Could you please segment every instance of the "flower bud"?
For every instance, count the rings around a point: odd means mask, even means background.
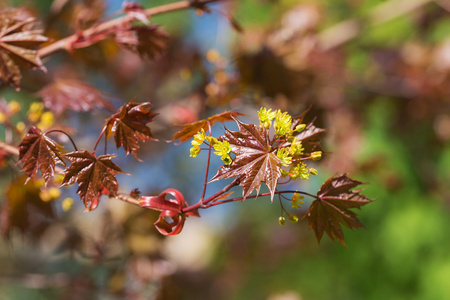
[[[298,217],[294,215],[290,215],[289,218],[289,220],[293,223],[299,222],[298,221]]]
[[[284,225],[285,223],[285,217],[281,216],[279,218],[279,223],[280,225]]]
[[[321,159],[322,155],[322,151],[316,151],[311,153],[311,158],[316,161]]]

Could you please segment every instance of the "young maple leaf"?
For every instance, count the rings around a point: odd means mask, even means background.
[[[87,210],[92,210],[96,208],[100,196],[105,193],[104,189],[110,194],[116,194],[118,189],[118,183],[115,177],[118,174],[128,174],[124,172],[115,164],[110,160],[115,156],[111,155],[102,155],[97,157],[92,153],[86,150],[83,151],[76,151],[65,154],[64,157],[71,161],[71,165],[63,172],[65,176],[63,180],[62,186],[78,183],[78,187],[77,192],[85,205]]]
[[[97,108],[105,108],[113,110],[113,105],[108,101],[105,98],[99,90],[89,84],[78,80],[68,79],[55,79],[54,81],[43,88],[37,93],[43,100],[45,106],[52,110],[55,114],[59,115],[68,108],[74,111],[88,111]]]
[[[61,146],[47,136],[37,127],[31,126],[27,134],[19,145],[19,160],[23,165],[22,170],[26,172],[28,178],[36,178],[39,169],[44,180],[46,185],[53,178],[56,164],[66,165],[62,154],[59,149]]]
[[[183,129],[175,133],[172,142],[179,139],[181,144],[188,140],[194,137],[194,135],[201,131],[203,129],[205,132],[209,130],[208,121],[212,127],[215,122],[220,122],[222,123],[233,120],[233,117],[240,116],[244,116],[246,115],[238,112],[230,111],[226,111],[212,116],[207,119],[201,120],[191,123],[184,125]]]
[[[125,46],[128,49],[139,54],[144,59],[154,60],[162,54],[166,47],[166,43],[169,38],[168,34],[158,28],[159,27],[155,25],[135,26],[125,25],[121,27],[118,27],[114,33],[115,41],[121,45]]]
[[[27,15],[23,10],[17,9],[0,10],[0,78],[6,83],[18,89],[20,84],[21,74],[19,67],[30,68],[38,68],[45,69],[36,51],[31,48],[49,40],[47,37],[41,35],[41,31],[32,29],[35,23],[35,19]]]
[[[323,149],[320,142],[323,136],[327,131],[327,130],[317,127],[313,124],[314,120],[306,125],[305,129],[299,133],[293,135],[297,140],[302,142],[302,147],[304,148],[303,152],[305,155],[309,155],[315,151],[323,151]],[[296,129],[296,126],[302,123],[306,114],[307,114],[308,110],[301,115],[293,119],[292,128]]]
[[[154,117],[158,115],[150,112],[151,108],[151,104],[148,101],[140,104],[135,103],[131,102],[123,106],[113,115],[107,120],[103,128],[107,139],[113,134],[115,139],[116,147],[119,148],[123,146],[127,155],[131,153],[133,155],[138,159],[137,152],[139,146],[138,141],[155,140],[152,135],[150,129],[146,124],[152,122]]]
[[[226,128],[226,133],[218,139],[222,141],[228,141],[231,146],[231,152],[236,156],[229,166],[223,166],[210,181],[214,181],[226,178],[240,177],[240,184],[243,188],[243,196],[244,200],[255,188],[258,193],[262,182],[264,182],[271,193],[272,202],[277,182],[281,175],[280,167],[282,162],[276,155],[270,144],[268,134],[268,130],[262,129],[255,125],[243,123],[236,119],[239,131],[231,131]]]
[[[344,174],[328,179],[321,187],[317,194],[318,199],[314,201],[306,214],[309,222],[309,228],[313,228],[318,242],[320,242],[324,232],[333,240],[337,240],[345,246],[344,238],[344,234],[340,224],[342,224],[350,228],[359,228],[364,227],[361,222],[356,218],[357,214],[349,209],[360,208],[373,200],[369,199],[364,195],[360,194],[361,190],[350,191],[355,187],[363,183],[359,181],[351,179]]]

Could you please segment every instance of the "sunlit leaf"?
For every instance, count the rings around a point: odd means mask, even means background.
[[[118,182],[114,175],[121,174],[126,174],[115,164],[111,161],[114,156],[110,155],[102,155],[97,157],[92,153],[86,150],[82,151],[76,151],[65,154],[64,157],[71,161],[71,165],[65,169],[65,176],[62,185],[70,185],[78,182],[78,187],[77,192],[85,205],[88,211],[95,209],[98,204],[100,196],[105,193],[113,195],[117,193],[118,187]]]
[[[26,136],[19,145],[19,160],[23,165],[22,170],[26,172],[28,178],[36,178],[39,169],[47,185],[51,181],[55,173],[55,166],[58,164],[65,166],[65,162],[62,154],[59,149],[62,147],[53,140],[41,132],[39,128],[31,126]]]
[[[41,35],[41,31],[32,29],[35,23],[35,19],[29,16],[19,9],[0,10],[0,77],[5,83],[14,87],[19,88],[21,75],[19,67],[28,68],[44,68],[41,60],[33,48],[44,42],[48,41],[47,37]]]
[[[309,225],[315,232],[316,238],[320,242],[324,232],[333,240],[337,240],[345,246],[344,235],[341,224],[351,228],[359,228],[364,227],[357,217],[357,214],[349,209],[359,208],[373,201],[362,194],[360,194],[361,190],[350,190],[364,183],[349,178],[344,174],[328,179],[321,187],[317,194],[318,199],[313,202],[306,215],[308,217]]]
[[[210,181],[236,177],[240,178],[240,184],[243,188],[243,196],[244,200],[253,190],[259,191],[262,182],[265,182],[273,198],[276,186],[281,175],[281,161],[276,155],[269,142],[268,131],[260,128],[253,124],[246,124],[235,119],[238,125],[239,131],[231,131],[227,129],[225,135],[220,136],[219,140],[229,141],[232,149],[231,151],[235,156],[230,166],[223,166]]]
[[[184,125],[183,129],[182,129],[174,134],[173,141],[180,140],[180,144],[192,138],[196,134],[203,129],[205,132],[208,131],[208,120],[212,127],[216,121],[222,123],[233,120],[233,117],[246,115],[241,113],[232,111],[226,111],[221,113],[212,116],[207,119],[201,120],[191,123]]]
[[[37,94],[42,98],[45,105],[48,108],[53,112],[58,115],[67,109],[70,109],[74,111],[89,111],[95,108],[105,108],[113,110],[112,104],[108,101],[105,98],[101,92],[90,84],[78,80],[68,79],[55,79],[54,81],[43,88]]]
[[[116,114],[112,115],[106,122],[104,126],[105,134],[108,139],[113,133],[117,149],[123,146],[127,155],[131,154],[138,158],[137,153],[139,146],[138,142],[140,141],[155,140],[152,135],[150,128],[146,124],[151,123],[157,114],[151,112],[151,104],[148,102],[138,104],[131,102],[121,107]]]

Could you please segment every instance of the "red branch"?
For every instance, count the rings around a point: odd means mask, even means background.
[[[124,15],[124,16],[108,21],[96,25],[81,32],[74,34],[42,48],[38,50],[38,56],[43,57],[62,49],[69,50],[71,47],[81,36],[86,37],[92,36],[111,29],[117,26],[131,22],[136,19],[130,15]],[[193,8],[200,7],[215,2],[222,1],[220,0],[189,1],[185,0],[156,7],[147,9],[143,13],[149,18],[152,16],[168,12],[175,11],[192,7]]]

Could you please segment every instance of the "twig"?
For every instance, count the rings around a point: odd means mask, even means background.
[[[143,13],[149,18],[152,16],[164,13],[198,6],[220,1],[220,0],[189,1],[188,1],[186,0],[156,7],[147,9]],[[82,31],[82,36],[85,37],[92,36],[99,33],[106,31],[117,26],[131,22],[134,20],[134,17],[129,15],[124,15],[124,16],[108,21],[104,22]],[[70,49],[70,45],[77,41],[79,34],[74,34],[69,36],[54,43],[44,47],[38,50],[38,56],[43,57],[62,49],[68,50]]]
[[[19,151],[17,147],[12,146],[0,141],[0,149],[2,149],[9,153],[13,154],[14,155],[19,156]]]

